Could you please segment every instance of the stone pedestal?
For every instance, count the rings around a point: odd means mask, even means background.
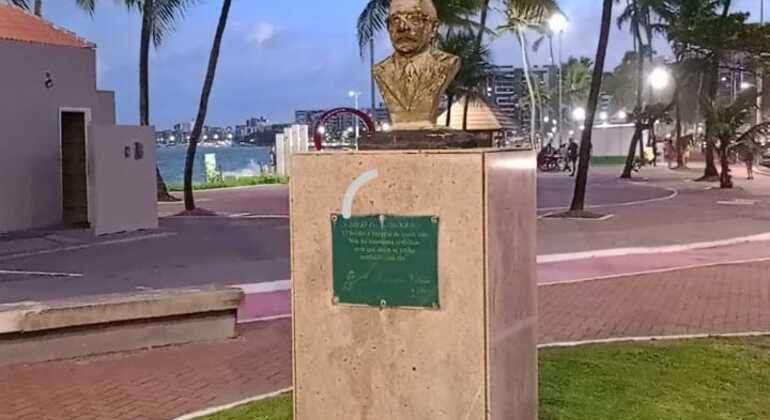
[[[459,420],[533,420],[537,418],[536,276],[536,185],[535,158],[532,152],[476,149],[469,150],[425,151],[338,152],[294,155],[292,160],[291,203],[295,420],[415,420],[436,419]],[[434,307],[393,307],[396,302],[382,300],[382,306],[351,305],[340,301],[334,283],[334,264],[340,264],[333,248],[332,225],[343,212],[343,199],[353,180],[374,169],[378,176],[361,186],[352,201],[352,216],[426,216],[438,225],[437,246],[438,300]]]

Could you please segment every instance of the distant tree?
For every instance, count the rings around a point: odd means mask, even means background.
[[[231,6],[231,0],[223,0],[223,4],[210,56],[209,62],[201,95],[199,108],[194,127],[190,137],[185,164],[184,181],[184,195],[185,207],[187,211],[191,211],[196,208],[193,195],[192,180],[197,147],[204,125],[207,113],[209,100],[215,77],[220,51],[221,45]]]
[[[530,98],[530,141],[534,143],[537,118],[537,96],[530,72],[529,44],[527,33],[531,31],[537,31],[544,26],[549,17],[560,11],[556,0],[504,0],[503,10],[505,15],[505,22],[499,29],[504,32],[510,32],[516,37],[521,51],[526,83]]]
[[[446,126],[450,126],[452,106],[455,99],[464,97],[463,124],[463,130],[467,129],[468,104],[470,100],[481,96],[481,87],[489,75],[491,68],[491,51],[484,46],[478,48],[476,44],[476,35],[469,31],[461,30],[440,38],[439,47],[444,51],[459,56],[462,64],[457,76],[447,90],[448,106],[446,120]]]
[[[563,88],[564,101],[571,109],[585,103],[588,97],[591,88],[593,64],[591,58],[583,57],[578,58],[570,57],[564,65]]]
[[[719,177],[721,188],[732,188],[733,184],[731,176],[729,154],[732,148],[741,147],[760,150],[757,139],[770,134],[770,121],[751,126],[754,116],[754,95],[745,95],[728,104],[721,104],[716,101],[704,101],[704,110],[707,122],[710,128],[709,133],[706,139],[718,152],[721,169]]]

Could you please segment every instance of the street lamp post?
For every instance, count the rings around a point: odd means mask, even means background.
[[[567,24],[567,20],[565,16],[559,13],[557,13],[550,18],[549,23],[550,28],[553,33],[558,33],[559,37],[558,60],[558,92],[559,96],[558,111],[559,118],[558,127],[559,143],[561,144],[563,140],[562,132],[563,116],[563,61],[562,57],[563,37],[564,30],[566,29]]]
[[[359,98],[362,94],[363,93],[359,92],[351,90],[348,94],[350,97],[354,98],[354,106],[356,110],[359,110]],[[355,121],[355,135],[356,143],[358,142],[359,136],[359,126],[357,118]]]

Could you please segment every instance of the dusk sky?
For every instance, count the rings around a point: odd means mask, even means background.
[[[361,58],[358,51],[355,28],[357,18],[366,0],[234,0],[220,58],[220,64],[209,110],[207,125],[240,125],[250,116],[265,116],[273,122],[290,122],[296,109],[319,109],[353,104],[347,93],[351,88],[365,93],[361,96],[362,106],[369,104],[369,78],[368,61]],[[191,120],[195,115],[212,40],[221,6],[220,0],[202,0],[201,4],[190,10],[177,29],[151,57],[151,111],[153,123],[160,129],[170,128],[174,123]],[[132,124],[138,122],[138,53],[140,16],[108,0],[102,0],[93,19],[78,9],[71,0],[46,0],[44,12],[46,18],[58,25],[73,31],[98,44],[98,88],[116,91],[119,123]],[[564,36],[564,57],[571,55],[594,56],[598,36],[601,0],[562,0],[562,7],[572,23]],[[519,64],[521,53],[513,37],[503,34],[492,43],[495,64]],[[631,46],[631,39],[614,25],[608,59],[608,68],[613,67]],[[758,19],[760,0],[737,0],[736,10],[750,11]],[[376,57],[379,61],[391,53],[385,34],[378,41]],[[547,55],[534,56],[534,64],[547,64]],[[657,49],[666,52],[663,42]]]

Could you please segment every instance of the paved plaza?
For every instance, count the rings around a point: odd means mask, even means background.
[[[692,174],[661,169],[647,170],[633,184],[615,179],[614,167],[596,167],[592,179],[590,203],[598,204],[594,211],[614,216],[604,221],[539,220],[539,342],[544,345],[621,338],[770,332],[770,236],[765,236],[770,218],[770,178],[760,177],[752,185],[739,181],[736,190],[721,191],[687,180]],[[102,238],[95,242],[72,232],[42,232],[3,238],[0,245],[0,290],[3,302],[52,299],[67,296],[209,284],[231,285],[270,284],[289,278],[287,200],[286,187],[260,187],[200,193],[201,205],[220,214],[216,217],[193,218],[165,217],[160,231]],[[1,419],[168,419],[195,411],[291,387],[291,323],[287,318],[273,321],[240,324],[241,336],[235,340],[195,344],[120,354],[0,368]],[[545,175],[540,178],[541,215],[555,210],[569,200],[571,181],[561,175]],[[178,204],[161,205],[161,214],[172,216]]]

